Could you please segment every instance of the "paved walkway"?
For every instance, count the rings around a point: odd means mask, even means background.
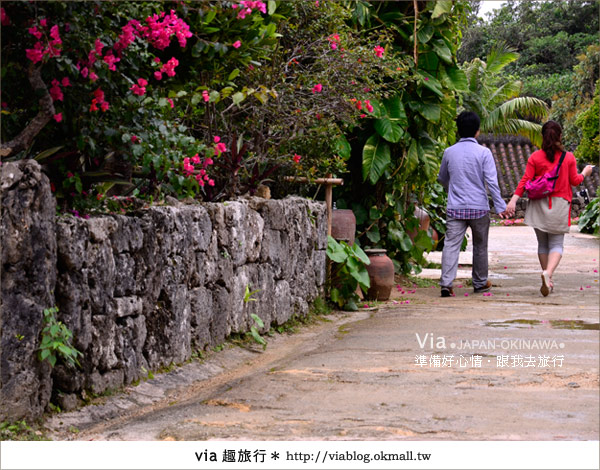
[[[156,378],[79,411],[57,415],[47,422],[55,439],[178,440],[397,440],[402,439],[425,440],[576,440],[599,439],[599,289],[598,276],[599,242],[592,237],[573,233],[567,237],[565,257],[555,276],[555,293],[545,298],[539,293],[540,281],[533,231],[527,227],[493,227],[490,234],[490,277],[494,282],[493,296],[474,295],[468,287],[457,288],[457,297],[441,299],[437,288],[411,288],[395,294],[395,300],[381,305],[377,311],[334,314],[329,321],[302,328],[298,334],[274,336],[265,353],[234,347],[212,354],[203,364],[193,363]]]

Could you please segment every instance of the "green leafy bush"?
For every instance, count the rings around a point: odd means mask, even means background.
[[[335,263],[332,269],[330,293],[331,300],[339,306],[346,310],[354,311],[358,310],[357,301],[359,299],[356,291],[359,286],[366,293],[370,285],[370,281],[366,266],[370,264],[370,261],[365,253],[356,243],[352,247],[343,241],[338,242],[332,237],[328,235],[327,255],[329,259]]]
[[[596,235],[600,235],[600,197],[596,197],[589,203],[581,214],[579,219],[578,226],[581,232],[588,233]]]

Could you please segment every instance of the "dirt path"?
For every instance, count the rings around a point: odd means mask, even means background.
[[[333,314],[328,321],[302,328],[298,334],[274,336],[265,353],[234,347],[213,354],[201,364],[197,361],[104,399],[102,403],[52,417],[47,424],[54,439],[155,440],[300,440],[497,439],[501,440],[598,439],[599,417],[599,298],[598,273],[599,245],[596,239],[574,233],[566,238],[566,255],[555,277],[556,292],[547,298],[540,296],[534,232],[528,227],[493,227],[490,236],[490,269],[494,287],[492,296],[474,295],[468,287],[457,288],[457,297],[441,300],[438,288],[412,288],[395,292],[395,299],[372,311]]]

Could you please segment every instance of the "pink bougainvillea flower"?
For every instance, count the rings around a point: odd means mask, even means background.
[[[171,108],[174,108],[174,103],[172,99],[171,98],[167,98],[167,102],[168,102]]]
[[[505,269],[507,269],[507,266],[502,267]]]
[[[313,94],[316,93],[318,93],[322,91],[322,85],[319,83],[315,85],[312,90]]]
[[[356,107],[358,110],[362,110],[362,101],[358,100],[356,103]]]
[[[104,101],[100,104],[102,112],[106,112],[109,108],[109,103],[105,101]]]
[[[374,109],[372,105],[371,105],[369,100],[365,100],[364,103],[366,108],[369,113],[372,113]]]
[[[92,82],[95,82],[98,78],[97,74],[96,73],[92,71],[91,73],[90,71],[89,77]]]
[[[383,55],[385,51],[385,49],[379,45],[375,47],[374,50],[376,56],[381,58]]]
[[[408,304],[410,304],[410,302],[411,301],[407,300],[403,303]]]
[[[210,98],[209,94],[207,90],[203,90],[202,95],[203,98],[205,102],[209,102]]]
[[[26,49],[26,57],[34,63],[34,64],[43,60],[44,54],[42,42],[37,41],[33,49]]]
[[[165,73],[170,77],[174,77],[176,73],[175,72],[175,67],[179,65],[179,61],[174,57],[173,57],[163,65],[160,71],[163,73]]]
[[[208,185],[211,186],[215,186],[215,183],[213,179],[209,179],[208,181]]]
[[[369,305],[368,304],[364,304],[363,307],[364,308],[369,308]]]
[[[140,141],[139,137],[135,135],[132,135],[130,139],[133,144],[134,142],[134,144]]]
[[[332,43],[331,41],[330,46],[332,50],[336,50],[338,47],[337,43],[333,42]]]
[[[315,0],[315,7],[318,8],[319,6],[319,2],[320,4],[319,0]]]
[[[224,143],[220,142],[216,144],[214,152],[214,155],[217,156],[227,151],[227,149]]]
[[[0,8],[0,24],[3,26],[9,26],[10,24],[10,19],[6,13],[4,9],[5,8]]]
[[[214,139],[214,143],[219,143],[221,139],[220,136],[214,136],[213,141]]]
[[[236,41],[232,44],[232,46],[233,48],[238,49],[240,46],[241,48],[241,42],[242,41],[238,40]]]
[[[49,91],[50,94],[53,101],[63,101],[64,96],[60,88],[60,82],[55,79],[51,81],[52,85]]]
[[[42,35],[42,33],[38,30],[37,26],[34,26],[28,29],[29,34],[30,34],[37,38],[37,39],[41,39]],[[4,9],[1,10],[4,12]]]
[[[467,297],[470,295],[468,293],[464,293],[464,296]]]
[[[94,111],[98,111],[100,109],[97,106],[97,99],[93,98],[95,99],[92,99],[92,102],[90,106],[90,112]]]
[[[60,38],[59,29],[58,25],[53,25],[50,30],[50,37],[59,43],[63,43],[62,42]]]
[[[593,270],[594,273],[598,273],[598,270],[596,269]]]
[[[85,68],[81,69],[81,75],[85,78],[87,78],[89,74],[89,71],[87,67],[83,67]]]
[[[40,24],[42,27],[46,27],[47,25],[47,20],[44,18],[40,20]]]
[[[583,286],[582,287],[581,285],[580,290],[583,290]]]
[[[296,164],[298,164],[300,161],[302,157],[300,155],[296,154],[294,154],[293,159]]]
[[[133,93],[139,96],[143,96],[146,92],[146,88],[144,87],[148,84],[147,80],[143,79],[144,78],[140,78],[137,80],[137,84],[132,85],[131,89]]]
[[[64,87],[72,86],[71,85],[69,78],[70,77],[64,77],[61,82],[61,85]]]
[[[112,52],[111,50],[110,52],[106,54],[103,58],[104,62],[108,64],[109,71],[110,70],[115,72],[116,68],[115,64],[120,61],[120,58],[115,57]]]
[[[162,78],[162,73],[160,71],[156,71],[154,72],[154,76],[157,80],[161,80]]]
[[[62,113],[58,113],[53,115],[54,120],[58,123],[62,121]]]
[[[194,164],[199,164],[200,162],[200,158],[198,153],[194,155],[191,160]]]
[[[102,55],[102,49],[106,46],[100,41],[101,40],[97,38],[95,41],[94,46],[94,50],[97,55]]]

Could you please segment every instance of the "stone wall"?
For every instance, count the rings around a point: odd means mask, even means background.
[[[324,204],[293,197],[280,200],[253,198],[218,204],[158,206],[125,215],[94,216],[86,220],[69,216],[55,217],[55,203],[51,195],[48,181],[35,162],[28,161],[2,165],[2,343],[0,380],[1,392],[0,419],[39,416],[51,398],[63,408],[73,407],[84,390],[100,393],[136,381],[152,370],[190,359],[192,352],[221,343],[229,334],[248,331],[253,324],[250,314],[255,313],[263,319],[266,331],[271,325],[282,324],[294,315],[306,315],[312,300],[322,293],[326,268],[326,213]],[[43,309],[55,305],[59,308],[58,316],[74,333],[74,346],[84,354],[80,370],[58,365],[53,369],[37,360]],[[246,286],[253,290],[256,301],[244,302]]]

